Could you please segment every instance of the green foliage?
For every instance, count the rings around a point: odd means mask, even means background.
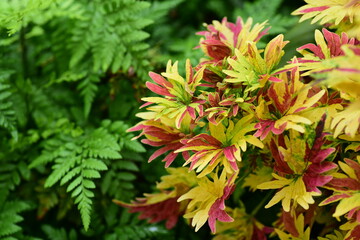
[[[23,217],[18,214],[26,210],[30,208],[30,206],[26,203],[27,202],[15,200],[17,201],[12,201],[8,200],[9,193],[8,190],[4,189],[0,189],[0,238],[5,237],[3,236],[8,236],[17,232],[21,231],[21,227],[16,224],[20,222],[23,220]],[[6,238],[9,239],[11,238]]]
[[[18,139],[11,138],[11,139],[3,137],[0,141],[0,189],[9,190],[14,191],[16,188],[23,180],[28,181],[30,178],[30,171],[25,161],[24,156],[24,145],[28,144],[33,136],[29,136],[25,137],[20,135]]]
[[[102,125],[108,129],[115,136],[117,136],[117,141],[122,149],[121,153],[123,158],[121,159],[112,160],[111,163],[107,159],[106,161],[112,166],[110,170],[105,173],[103,180],[101,184],[101,190],[103,194],[106,194],[114,198],[123,200],[128,201],[134,197],[134,191],[135,187],[133,182],[136,178],[135,173],[139,171],[136,161],[140,161],[143,160],[139,154],[140,153],[145,151],[144,147],[140,143],[136,141],[131,141],[132,135],[128,134],[127,135],[125,131],[129,128],[129,126],[119,121],[111,123],[108,121],[104,121]]]
[[[112,203],[113,198],[128,202],[145,190],[151,190],[149,180],[158,179],[159,172],[163,170],[161,165],[145,165],[149,152],[126,130],[137,121],[135,114],[146,92],[144,83],[148,79],[148,72],[163,69],[168,58],[179,60],[189,58],[196,64],[200,51],[191,50],[199,43],[199,38],[193,33],[201,29],[201,23],[227,15],[231,17],[238,3],[232,0],[220,4],[215,0],[206,5],[201,1],[167,0],[140,1],[136,0],[0,0],[0,239],[162,239],[175,239],[175,233],[164,229],[162,225],[149,226]],[[182,239],[187,239],[190,233],[181,230]],[[187,224],[183,223],[182,228],[188,230]],[[196,239],[194,234],[190,239]]]
[[[147,27],[152,23],[166,18],[170,8],[175,7],[180,1],[157,2],[153,4],[145,1],[127,0],[95,1],[79,0],[6,0],[0,2],[0,166],[0,190],[9,192],[11,197],[24,198],[34,207],[31,211],[32,218],[25,219],[27,228],[16,224],[21,220],[19,213],[26,208],[23,202],[0,201],[0,237],[5,236],[16,239],[36,239],[27,236],[28,233],[44,238],[55,239],[75,239],[88,233],[73,230],[66,232],[66,227],[55,227],[54,223],[58,221],[73,222],[78,229],[81,223],[86,231],[91,225],[91,218],[94,206],[99,206],[99,198],[110,199],[116,197],[127,201],[138,193],[134,183],[138,179],[139,161],[143,160],[146,153],[144,148],[138,141],[130,141],[134,136],[125,131],[134,123],[128,117],[140,104],[138,100],[143,93],[142,85],[152,67],[149,52],[150,44],[146,41],[154,29]],[[40,220],[46,219],[46,224],[34,223],[35,216]],[[98,239],[102,233],[97,231],[94,235]],[[100,216],[98,221],[103,222],[105,216]],[[4,218],[11,213],[13,218]],[[111,232],[106,225],[104,231]],[[9,195],[0,194],[4,199]]]
[[[136,69],[146,65],[140,58],[148,47],[148,44],[140,43],[150,35],[142,30],[140,30],[152,22],[148,19],[139,18],[141,11],[149,7],[149,3],[143,2],[119,0],[113,0],[105,3],[101,1],[92,1],[86,5],[86,10],[82,20],[75,23],[72,29],[72,36],[70,44],[73,52],[70,62],[70,68],[77,67],[81,61],[85,57],[91,52],[92,54],[92,67],[94,71],[102,70],[104,72],[110,68],[112,72],[121,71],[126,71],[132,65]],[[140,51],[139,58],[133,57]]]
[[[13,108],[13,103],[11,100],[12,91],[11,86],[7,81],[11,73],[9,72],[0,72],[0,127],[2,127],[9,131],[14,138],[17,139],[17,134],[16,123],[15,112]]]
[[[117,216],[118,210],[111,206],[106,214],[107,218],[106,217],[107,224],[115,226],[112,231],[105,235],[104,240],[145,240],[169,239],[173,239],[174,236],[165,229],[164,226],[158,225],[150,225],[143,221],[139,220],[137,216],[133,214],[128,213],[125,209],[121,210],[122,212],[120,220]]]
[[[59,1],[55,0],[19,0],[11,1],[5,0],[0,3],[0,8],[2,9],[2,13],[0,16],[1,27],[7,28],[9,35],[14,34],[19,31],[24,27],[31,23],[40,24],[44,23],[55,17],[68,16],[74,18],[81,18],[82,11],[80,5],[77,4],[72,0]]]
[[[49,225],[43,225],[42,228],[42,230],[46,233],[47,237],[47,239],[52,240],[77,240],[77,234],[75,230],[73,229],[70,230],[68,234],[64,228],[57,229]]]
[[[272,34],[276,34],[283,33],[288,29],[297,23],[297,19],[289,15],[292,9],[280,6],[285,1],[281,0],[275,0],[271,1],[263,0],[257,0],[253,3],[249,2],[245,2],[243,8],[239,8],[234,11],[234,17],[241,16],[245,19],[249,17],[253,18],[254,22],[265,22],[267,19],[271,28],[269,32]]]
[[[76,129],[66,121],[59,120],[57,127],[62,131],[55,133],[44,142],[44,149],[41,155],[34,160],[30,165],[31,168],[41,164],[52,163],[54,161],[53,170],[45,182],[45,187],[50,187],[58,182],[62,185],[67,184],[67,192],[71,192],[71,197],[75,199],[75,203],[80,211],[85,230],[89,227],[92,202],[94,195],[92,190],[96,187],[93,179],[101,178],[100,171],[104,171],[108,169],[107,165],[104,162],[105,159],[117,159],[121,158],[120,152],[120,146],[114,137],[105,128],[99,128],[89,132],[83,132],[79,129]]]

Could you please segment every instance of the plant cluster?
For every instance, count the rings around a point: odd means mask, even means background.
[[[89,1],[85,0],[0,0],[0,239],[99,239],[156,239],[168,234],[162,226],[150,228],[111,202],[113,198],[128,201],[138,193],[134,183],[142,167],[141,163],[145,155],[145,150],[139,142],[129,140],[134,136],[126,131],[134,122],[132,117],[139,105],[137,99],[143,91],[141,87],[143,80],[155,64],[151,62],[150,45],[146,40],[150,35],[150,24],[162,19],[181,1],[165,1],[154,3],[132,0]]]
[[[144,137],[140,142],[158,148],[149,158],[149,162],[157,159],[163,161],[168,173],[155,185],[157,190],[129,203],[115,199],[116,204],[129,208],[133,212],[141,212],[140,217],[154,223],[165,220],[167,229],[176,226],[179,217],[184,217],[197,231],[207,223],[215,240],[234,239],[265,239],[272,237],[282,239],[360,239],[360,41],[360,2],[356,0],[329,1],[307,0],[305,5],[294,11],[293,15],[302,15],[300,21],[311,18],[324,26],[321,30],[315,30],[315,42],[296,47],[299,55],[284,63],[282,59],[285,47],[289,42],[280,34],[272,38],[261,48],[258,43],[268,34],[267,22],[256,23],[250,18],[245,20],[239,16],[233,23],[224,18],[206,25],[206,30],[197,33],[202,36],[199,46],[204,55],[194,67],[187,59],[184,71],[179,70],[177,61],[167,63],[166,70],[160,74],[149,72],[150,79],[145,85],[155,94],[142,98],[144,111],[136,115],[143,120],[128,130],[132,132],[141,131],[137,138]]]

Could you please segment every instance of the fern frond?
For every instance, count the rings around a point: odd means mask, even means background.
[[[79,4],[72,0],[65,0],[61,1],[53,0],[6,0],[0,2],[0,8],[3,14],[0,15],[0,27],[7,28],[9,35],[11,35],[17,32],[23,27],[27,26],[31,22],[41,23],[42,22],[46,22],[55,17],[63,16],[67,16],[73,18],[82,18],[82,9]]]
[[[84,99],[84,114],[86,118],[89,114],[91,109],[92,103],[95,97],[97,90],[98,90],[97,83],[100,81],[99,76],[95,75],[96,74],[91,74],[82,80],[78,86],[77,87],[79,91],[80,89],[80,94]]]
[[[123,159],[119,159],[111,162],[111,168],[105,174],[101,184],[101,190],[103,194],[107,194],[112,197],[126,201],[131,199],[135,193],[134,191],[135,187],[133,182],[136,178],[136,174],[139,170],[138,166],[136,165],[134,161],[137,161],[137,157],[133,158],[130,156],[145,151],[144,147],[137,140],[131,141],[133,135],[125,131],[130,127],[125,122],[119,121],[112,122],[109,120],[104,120],[102,123],[103,128],[105,128],[117,138],[116,140],[122,148],[121,154],[123,155]]]
[[[254,2],[245,2],[244,7],[235,11],[235,17],[240,16],[244,18],[252,17],[255,22],[262,22],[268,20],[271,27],[269,31],[272,34],[277,34],[282,32],[286,32],[289,27],[297,23],[297,19],[292,17],[288,14],[279,14],[280,5],[282,4],[283,0],[275,0],[271,1],[263,0],[257,0]],[[290,14],[290,9],[288,9],[288,10]]]
[[[119,209],[115,204],[111,204],[104,208],[101,206],[97,205],[94,214],[94,220],[92,223],[93,228],[97,230],[105,230],[103,235],[101,235],[101,239],[110,240],[127,240],[125,239],[134,240],[166,240],[175,239],[171,232],[167,231],[164,226],[155,224],[149,225],[145,221],[138,218],[138,214],[129,213],[126,209]],[[104,229],[104,226],[111,226],[107,229]]]
[[[19,185],[20,181],[21,181],[21,177],[19,169],[21,167],[23,167],[23,165],[19,166],[18,167],[16,163],[7,162],[3,163],[4,162],[0,161],[1,165],[0,172],[0,189],[7,189],[14,190],[15,188],[15,186]]]
[[[76,240],[77,238],[77,234],[75,230],[73,229],[72,229],[68,232],[63,228],[57,229],[59,228],[54,228],[53,226],[47,225],[43,225],[41,228],[45,233],[47,236],[49,240]]]
[[[67,131],[60,131],[47,140],[42,155],[35,159],[29,167],[33,167],[47,163],[53,163],[51,173],[45,181],[45,187],[51,187],[59,182],[63,185],[67,184],[67,192],[71,193],[71,197],[75,199],[74,203],[77,204],[85,230],[88,230],[90,223],[90,218],[92,206],[92,199],[94,196],[93,190],[96,186],[93,180],[101,177],[100,171],[104,171],[108,169],[105,160],[117,159],[121,158],[120,152],[121,148],[117,140],[107,129],[102,127],[86,133],[80,134],[71,134],[73,126],[65,121],[59,125],[64,124],[71,129]]]
[[[125,159],[123,160],[119,160],[111,162],[111,169],[107,172],[105,174],[102,180],[101,185],[101,190],[103,194],[107,194],[112,197],[126,201],[131,199],[136,194],[134,190],[135,190],[135,186],[133,182],[136,178],[135,173],[139,171],[139,169],[136,164],[129,159]]]
[[[21,153],[19,156],[19,149],[21,149],[27,140],[20,138],[16,142],[9,139],[3,136],[3,138],[0,142],[0,189],[9,190],[14,190],[20,184],[22,180],[30,180],[30,171]]]
[[[140,71],[144,68],[149,70],[144,61],[145,51],[149,46],[143,42],[150,35],[142,30],[153,21],[142,16],[142,12],[150,6],[149,2],[130,0],[106,1],[108,2],[94,1],[84,4],[83,9],[85,10],[84,17],[81,21],[74,22],[72,26],[71,40],[69,46],[72,52],[70,63],[70,68],[78,68],[84,58],[89,57],[92,59],[92,68],[94,72],[100,71],[104,73],[110,69],[113,73],[119,71],[127,72],[131,66]],[[135,49],[131,46],[137,46]]]
[[[63,178],[63,176],[67,173],[75,166],[76,162],[81,160],[82,159],[73,156],[69,156],[69,158],[57,158],[55,161],[58,163],[53,166],[54,171],[50,174],[45,183],[45,187],[50,187],[54,185],[56,183]]]
[[[140,153],[140,152],[144,152],[146,151],[142,144],[136,140],[131,140],[134,136],[133,134],[126,132],[130,127],[129,125],[122,121],[116,121],[112,123],[111,122],[110,120],[105,120],[102,122],[102,126],[108,129],[108,131],[114,134],[118,137],[119,144],[126,149],[131,150],[129,151]]]
[[[17,139],[17,134],[16,121],[15,112],[13,108],[13,103],[10,98],[12,94],[12,89],[11,85],[7,83],[7,80],[11,73],[9,72],[0,72],[0,127],[2,127],[8,130],[15,139]]]
[[[30,206],[26,203],[22,201],[7,201],[7,198],[9,193],[8,191],[4,189],[0,189],[0,238],[6,236],[13,234],[22,230],[22,228],[16,224],[18,223],[24,219],[18,214],[21,212],[26,210],[30,208]]]
[[[185,1],[183,0],[168,0],[166,1],[154,1],[150,8],[145,10],[145,11],[144,15],[147,17],[152,19],[157,22],[162,18],[164,18],[169,12],[169,10],[175,7],[181,3]]]

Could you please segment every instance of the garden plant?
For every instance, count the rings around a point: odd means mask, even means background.
[[[357,240],[360,236],[360,0],[308,0],[290,4],[283,0],[229,1],[210,0],[204,5],[203,1],[69,0],[0,0],[0,137],[0,239],[107,239],[183,239],[246,240],[278,239]]]

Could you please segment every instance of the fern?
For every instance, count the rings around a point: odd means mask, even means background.
[[[149,19],[141,18],[141,11],[149,7],[150,3],[131,0],[113,0],[105,2],[97,0],[96,1],[86,2],[86,10],[83,20],[74,22],[71,35],[70,47],[73,54],[70,61],[70,67],[74,68],[78,66],[84,58],[88,57],[91,52],[93,71],[100,71],[105,72],[110,69],[112,72],[121,71],[127,71],[131,65],[140,76],[144,75],[144,71],[149,69],[145,66],[148,64],[144,59],[143,53],[149,46],[142,41],[150,35],[141,29],[153,22]]]
[[[0,72],[0,127],[2,127],[8,130],[15,139],[17,139],[17,134],[16,121],[15,112],[13,108],[13,103],[10,98],[12,94],[11,91],[11,87],[9,83],[7,83],[7,80],[11,73],[12,72]]]
[[[58,229],[53,227],[49,225],[44,225],[40,228],[46,233],[47,237],[47,239],[52,240],[77,240],[77,234],[75,230],[73,229],[72,229],[67,233],[65,229],[63,228]]]
[[[163,228],[159,226],[140,225],[129,225],[121,226],[115,229],[115,232],[106,236],[105,240],[143,240],[156,239],[160,240],[160,239],[164,240],[164,234],[166,237],[166,229]]]
[[[115,205],[111,205],[102,213],[105,217],[106,221],[101,224],[103,225],[105,224],[111,227],[110,231],[106,232],[103,237],[103,239],[108,240],[150,240],[150,239],[154,240],[159,239],[157,240],[175,239],[163,226],[155,224],[149,225],[143,220],[139,220],[137,215],[129,213],[126,209],[120,209]],[[96,230],[101,227],[96,226]]]
[[[31,163],[30,167],[34,167],[41,164],[52,162],[53,164],[52,168],[53,170],[46,180],[45,187],[50,187],[59,182],[62,185],[67,184],[67,192],[71,192],[71,197],[74,198],[74,203],[77,204],[85,230],[89,228],[92,203],[92,199],[94,196],[93,190],[96,186],[94,180],[101,177],[100,172],[109,169],[103,161],[107,159],[116,159],[121,158],[120,152],[120,147],[115,138],[104,128],[99,128],[84,134],[77,132],[71,134],[73,129],[69,129],[66,133],[61,132],[53,135],[46,143],[42,154]],[[64,121],[65,126],[68,122]]]
[[[100,80],[108,73],[113,73],[117,74],[121,73],[126,75],[130,72],[134,72],[140,79],[147,79],[147,74],[150,69],[147,54],[147,50],[150,46],[144,41],[150,35],[142,29],[152,23],[152,19],[144,17],[142,12],[150,6],[151,3],[133,0],[87,1],[83,0],[77,2],[81,9],[79,18],[72,17],[71,10],[65,18],[56,18],[50,21],[49,26],[54,29],[51,36],[52,42],[48,47],[53,51],[54,55],[43,60],[47,62],[52,60],[55,55],[56,66],[49,65],[49,71],[59,71],[66,74],[60,74],[51,80],[51,84],[66,81],[78,81],[77,89],[83,98],[84,104],[84,116],[87,118],[89,114],[97,93]],[[64,65],[64,62],[69,64]]]
[[[77,87],[80,92],[81,96],[83,96],[84,100],[84,113],[85,117],[88,117],[89,114],[91,109],[92,103],[95,97],[96,93],[98,89],[97,84],[100,81],[99,76],[95,75],[97,74],[92,74],[83,79]]]
[[[279,14],[280,5],[282,4],[283,0],[274,0],[270,1],[264,0],[257,0],[254,2],[245,2],[243,8],[240,8],[234,11],[234,17],[240,16],[244,18],[252,17],[255,22],[262,22],[268,20],[271,27],[269,32],[272,34],[277,34],[282,32],[286,32],[289,28],[297,23],[297,18],[292,17],[288,14]],[[285,9],[290,13],[291,10]]]
[[[0,189],[9,190],[15,190],[16,188],[23,180],[28,181],[30,178],[30,171],[26,163],[26,157],[24,157],[24,151],[27,151],[28,154],[32,151],[26,148],[32,143],[34,136],[29,133],[29,135],[25,137],[20,134],[19,138],[15,141],[3,135],[0,141]]]
[[[150,8],[149,8],[144,11],[144,15],[148,18],[152,18],[150,19],[156,20],[157,23],[165,19],[164,17],[169,13],[169,10],[174,8],[184,1],[185,0],[165,0],[167,1],[162,1],[160,2],[154,1],[151,6]]]
[[[105,174],[101,184],[101,190],[103,194],[107,194],[114,198],[124,200],[129,200],[134,197],[135,191],[135,187],[133,182],[136,178],[135,173],[139,171],[138,167],[134,161],[142,160],[143,159],[136,154],[138,153],[146,151],[139,142],[130,140],[134,136],[125,132],[130,127],[122,121],[117,121],[112,123],[109,121],[103,121],[102,126],[108,129],[110,133],[116,134],[118,143],[122,148],[122,153],[123,159],[112,161],[111,165],[111,169],[107,172]]]
[[[23,162],[16,163],[15,161],[11,162],[7,159],[2,158],[0,161],[1,166],[0,171],[0,189],[5,189],[14,190],[16,186],[20,184],[22,178],[28,180],[30,176],[30,173],[28,169],[26,164]],[[10,153],[7,157],[11,157]]]
[[[30,207],[28,204],[23,201],[9,201],[7,200],[9,193],[6,189],[0,189],[0,238],[6,236],[8,236],[20,231],[21,231],[22,228],[16,224],[20,222],[24,219],[18,214],[21,212],[29,209]],[[12,239],[9,236],[8,239]]]
[[[17,32],[22,28],[27,26],[29,23],[34,22],[38,24],[46,22],[55,17],[60,17],[65,15],[74,18],[81,18],[82,12],[81,6],[73,0],[61,0],[63,1],[55,0],[5,0],[0,2],[0,9],[2,9],[2,15],[0,15],[0,26],[8,29],[9,35],[13,34]],[[47,14],[41,14],[45,12]]]
[[[128,160],[118,160],[114,162],[113,161],[111,169],[104,175],[101,185],[101,189],[103,194],[107,194],[112,197],[118,199],[125,200],[129,200],[134,197],[135,191],[135,187],[133,182],[136,178],[135,173],[139,171],[138,167],[132,162]]]

